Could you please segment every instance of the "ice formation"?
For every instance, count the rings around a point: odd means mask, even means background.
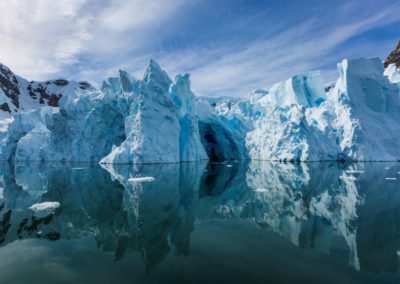
[[[343,60],[339,65],[340,78],[338,80],[334,89],[330,93],[331,99],[335,104],[335,111],[337,118],[335,121],[340,149],[340,156],[344,159],[369,161],[390,160],[400,160],[400,155],[399,150],[400,144],[393,138],[398,136],[400,132],[400,125],[397,123],[400,117],[399,100],[399,88],[395,85],[390,83],[388,79],[382,75],[384,70],[382,64],[378,58],[370,59]]]
[[[87,84],[59,80],[42,83],[30,83],[16,76],[3,65],[0,80],[0,105],[4,106],[1,113],[9,115],[0,122],[0,156],[2,160],[21,161],[93,161],[105,164],[132,163],[169,163],[208,160],[215,162],[228,162],[238,160],[315,161],[327,160],[376,161],[389,161],[400,160],[400,133],[399,72],[397,64],[388,62],[386,70],[379,58],[344,60],[338,64],[339,77],[336,83],[324,86],[320,72],[316,71],[296,75],[266,90],[260,89],[243,98],[222,98],[196,97],[191,90],[189,74],[178,75],[172,81],[155,61],[151,60],[142,79],[135,79],[124,71],[120,71],[118,76],[106,79],[100,91]],[[55,97],[49,93],[60,93]]]

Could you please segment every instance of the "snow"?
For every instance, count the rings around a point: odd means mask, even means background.
[[[384,75],[388,77],[389,81],[392,83],[398,84],[400,87],[400,72],[399,67],[398,69],[394,63],[385,68]]]
[[[15,74],[7,67],[1,64],[0,65],[0,76],[3,80],[0,83],[0,105],[7,104],[7,109],[0,109],[0,123],[5,119],[12,118],[13,114],[32,111],[44,106],[51,106],[56,107],[60,98],[65,95],[75,91],[77,89],[95,90],[88,82],[76,82],[63,79],[52,80],[43,82],[35,81],[29,81]]]
[[[174,163],[179,162],[207,160],[217,163],[229,163],[240,160],[315,161],[327,160],[364,161],[400,161],[400,142],[397,137],[400,132],[400,96],[399,85],[393,84],[397,69],[390,65],[385,71],[379,58],[344,59],[338,66],[339,77],[336,83],[325,86],[319,71],[297,74],[267,90],[259,89],[242,98],[217,97],[198,97],[191,91],[189,74],[177,75],[173,81],[154,60],[150,61],[142,79],[136,79],[124,71],[104,81],[101,90],[90,88],[79,88],[76,82],[61,87],[49,83],[48,88],[51,92],[62,91],[59,107],[37,106],[35,101],[24,100],[24,111],[16,110],[12,118],[2,112],[3,117],[0,121],[0,159],[20,161],[86,161],[114,164]],[[18,77],[19,86],[24,89],[27,82]],[[10,98],[0,94],[0,100],[9,103]],[[41,83],[33,83],[34,87]]]
[[[27,209],[30,209],[36,212],[49,211],[53,211],[60,207],[60,203],[58,202],[52,202],[48,201],[48,202],[37,203],[32,205]]]

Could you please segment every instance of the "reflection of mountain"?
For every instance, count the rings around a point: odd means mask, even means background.
[[[162,261],[171,252],[177,255],[189,255],[190,235],[195,228],[195,222],[218,218],[241,218],[253,221],[261,228],[269,228],[288,239],[297,246],[329,254],[335,236],[343,237],[349,249],[349,261],[355,268],[375,272],[396,272],[400,263],[397,253],[400,248],[400,200],[399,183],[395,180],[385,178],[396,176],[400,167],[394,163],[387,170],[382,163],[371,163],[346,165],[333,163],[288,164],[280,163],[251,162],[250,164],[234,163],[230,165],[193,163],[131,166],[117,166],[105,165],[105,170],[96,165],[30,164],[17,166],[12,169],[7,163],[0,167],[0,242],[3,246],[19,238],[36,237],[52,239],[62,238],[66,239],[93,236],[101,250],[114,252],[115,258],[120,259],[133,250],[142,254],[146,268],[150,269]],[[61,207],[49,215],[40,217],[27,208],[33,204],[45,201],[60,201]],[[156,179],[151,182],[134,182],[131,178],[151,176]]]

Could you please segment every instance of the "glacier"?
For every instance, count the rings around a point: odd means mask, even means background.
[[[197,96],[192,92],[190,74],[178,75],[172,80],[156,61],[151,60],[142,78],[138,80],[122,69],[117,76],[106,79],[99,91],[87,83],[62,80],[31,83],[15,75],[3,65],[0,80],[0,105],[7,106],[2,108],[0,120],[0,159],[16,162],[28,161],[97,162],[104,164],[134,164],[191,162],[205,160],[220,163],[229,163],[240,160],[267,160],[291,162],[310,161],[400,161],[400,123],[400,104],[399,71],[397,65],[389,64],[385,69],[379,58],[344,59],[338,66],[339,77],[336,82],[326,87],[319,71],[298,74],[265,90],[259,89],[242,98]]]

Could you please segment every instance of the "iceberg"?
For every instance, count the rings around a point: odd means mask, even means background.
[[[130,88],[125,86],[129,97],[131,97],[130,109],[125,118],[125,133],[126,139],[118,146],[113,148],[110,154],[102,159],[100,163],[156,163],[194,161],[208,158],[201,144],[197,118],[194,106],[195,96],[191,91],[189,75],[177,75],[174,83],[155,61],[151,60],[143,78]],[[123,77],[119,82],[123,83]]]
[[[344,59],[338,66],[339,79],[325,86],[319,70],[296,75],[272,86],[269,90],[258,89],[243,98],[197,96],[191,91],[190,74],[176,75],[173,81],[157,62],[151,59],[142,79],[136,79],[125,71],[120,71],[118,76],[107,78],[99,91],[89,85],[59,80],[48,81],[48,91],[57,87],[62,94],[55,105],[50,97],[46,103],[35,108],[16,109],[6,123],[0,124],[0,159],[18,162],[25,161],[98,162],[102,164],[134,164],[190,162],[208,160],[214,163],[225,163],[228,168],[237,160],[269,160],[290,162],[311,161],[400,161],[400,142],[398,138],[400,131],[400,90],[396,79],[398,68],[394,62],[385,67],[378,58]],[[26,82],[10,75],[0,79],[0,86],[8,86],[6,96],[4,88],[0,88],[0,103],[12,103],[14,98],[11,94]]]
[[[400,117],[399,92],[399,88],[395,85],[390,83],[388,79],[383,75],[384,69],[382,64],[379,58],[367,59],[362,58],[351,60],[343,60],[338,66],[340,77],[336,83],[335,87],[328,95],[328,99],[333,103],[337,119],[333,123],[337,133],[337,137],[340,150],[339,154],[340,159],[358,161],[395,161],[400,159],[400,141],[394,138],[400,133],[400,125],[397,123]]]

